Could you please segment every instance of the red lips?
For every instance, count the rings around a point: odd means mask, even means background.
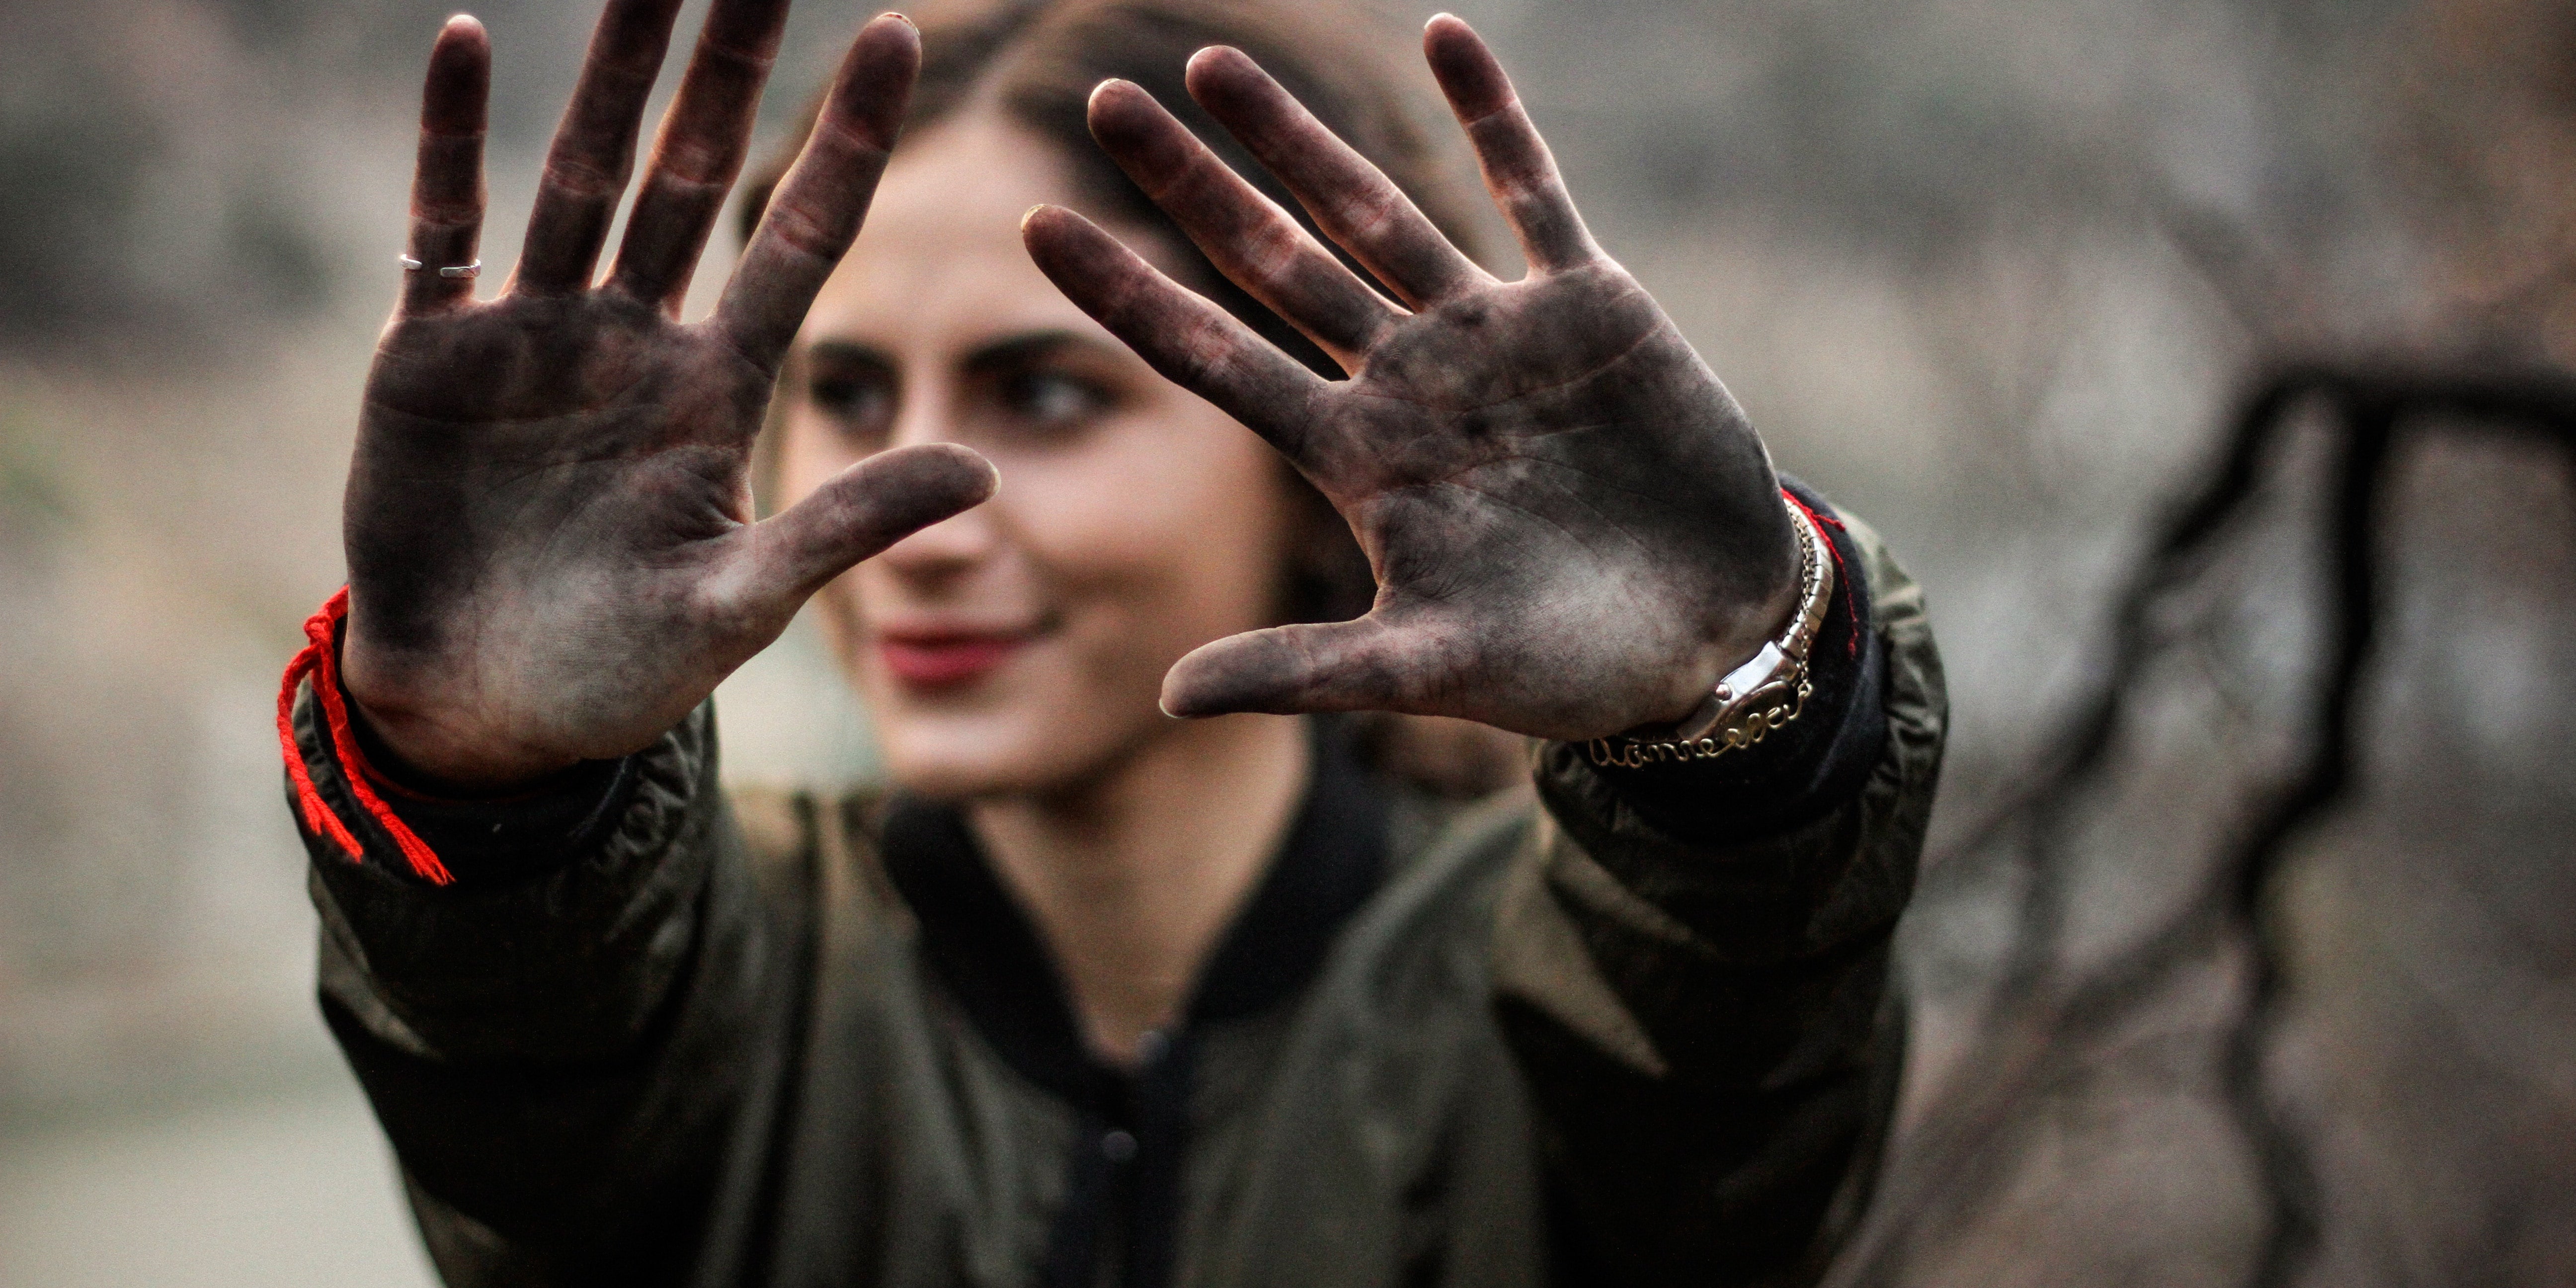
[[[889,672],[900,682],[918,688],[943,688],[965,684],[995,670],[1029,641],[1028,635],[977,633],[890,633],[879,637],[879,650]]]

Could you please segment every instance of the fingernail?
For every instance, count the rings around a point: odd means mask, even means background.
[[[918,31],[918,24],[906,14],[896,11],[889,11],[881,16],[892,18],[913,27]]]

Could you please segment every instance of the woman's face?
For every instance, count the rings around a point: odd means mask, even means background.
[[[892,446],[941,441],[970,445],[998,467],[1001,488],[991,502],[917,533],[839,578],[820,596],[837,651],[868,701],[895,781],[934,796],[1042,792],[1083,782],[1178,727],[1156,707],[1163,672],[1194,646],[1274,622],[1296,505],[1282,467],[1268,447],[1212,406],[1163,379],[1061,295],[1030,262],[1017,233],[1021,213],[1040,201],[1082,207],[1060,155],[996,113],[973,109],[908,142],[886,171],[860,238],[811,308],[785,379],[780,488],[790,504],[860,457]],[[1110,228],[1170,272],[1177,260],[1153,234]]]

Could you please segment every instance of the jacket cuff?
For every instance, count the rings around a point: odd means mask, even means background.
[[[615,823],[633,791],[637,775],[635,756],[582,762],[501,798],[450,798],[396,769],[398,764],[353,704],[350,722],[363,763],[341,769],[368,776],[392,813],[441,856],[458,885],[471,885],[531,876],[595,847]]]
[[[1549,747],[1547,761],[1559,772],[1593,776],[1645,821],[1680,841],[1740,842],[1786,832],[1825,816],[1858,794],[1879,757],[1886,737],[1884,649],[1871,627],[1870,597],[1859,549],[1828,503],[1806,486],[1783,475],[1783,486],[1816,518],[1837,565],[1837,590],[1810,656],[1811,692],[1800,718],[1777,729],[1756,745],[1712,760],[1649,763],[1635,768],[1597,765],[1572,745]]]

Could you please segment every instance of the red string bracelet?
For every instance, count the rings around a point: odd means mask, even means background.
[[[321,707],[343,778],[361,806],[393,840],[416,876],[437,885],[451,884],[454,878],[429,845],[393,813],[369,784],[370,770],[356,740],[338,675],[338,634],[348,612],[348,590],[344,585],[303,624],[308,644],[288,663],[282,678],[277,717],[281,747],[303,819],[311,831],[336,843],[354,862],[364,862],[363,845],[321,798],[293,732],[293,707],[299,687],[309,678]]]

